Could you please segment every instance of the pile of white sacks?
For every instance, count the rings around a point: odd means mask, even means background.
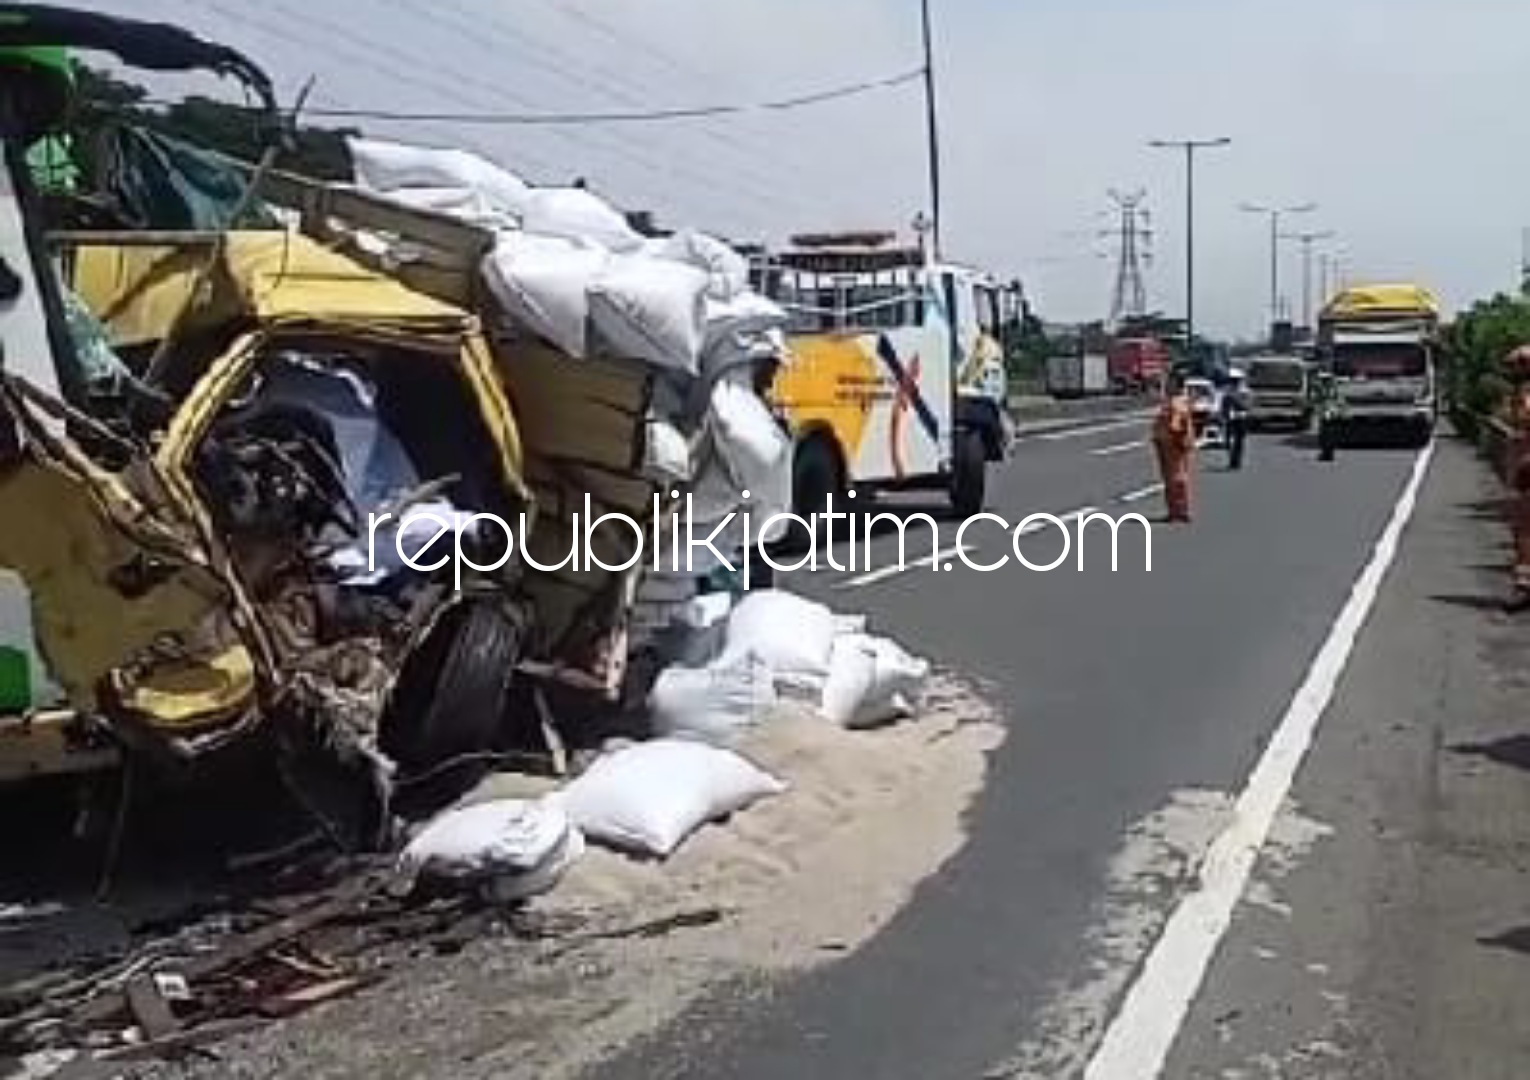
[[[747,260],[722,241],[689,229],[661,239],[645,238],[630,227],[625,217],[599,196],[582,188],[532,187],[509,171],[472,153],[353,138],[349,145],[358,187],[407,205],[453,215],[495,231],[498,239],[483,268],[483,279],[517,329],[545,340],[572,357],[610,357],[645,364],[657,377],[647,432],[644,473],[649,480],[692,497],[695,532],[702,536],[745,504],[740,493],[749,490],[748,510],[756,523],[790,508],[791,442],[752,387],[752,367],[758,361],[783,355],[786,312],[749,287]],[[659,632],[718,564],[699,548],[689,569],[649,574],[639,594],[637,630]],[[724,556],[745,546],[741,514],[714,541]]]
[[[827,722],[858,729],[888,723],[911,712],[930,667],[887,638],[867,633],[864,617],[837,615],[825,606],[781,591],[751,592],[734,607],[728,594],[709,594],[695,601],[715,617],[700,628],[706,642],[696,654],[700,662],[666,668],[653,686],[648,703],[655,738],[610,749],[565,787],[539,800],[501,800],[446,812],[415,835],[399,859],[402,878],[441,877],[479,886],[496,900],[523,899],[551,889],[591,842],[639,857],[666,858],[694,831],[786,790],[788,779],[767,774],[735,749],[753,728],[768,722],[783,698],[809,702]]]

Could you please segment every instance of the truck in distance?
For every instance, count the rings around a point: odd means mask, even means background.
[[[1287,428],[1297,432],[1308,431],[1312,416],[1309,371],[1308,363],[1298,356],[1267,355],[1253,357],[1244,362],[1250,399],[1249,425],[1251,430]]]
[[[1326,305],[1319,317],[1318,354],[1328,386],[1318,434],[1325,453],[1360,434],[1401,433],[1414,445],[1425,445],[1432,436],[1437,415],[1436,340],[1440,318],[1438,302],[1428,290],[1415,284],[1380,284],[1347,288]]]
[[[1047,360],[1046,390],[1054,398],[1071,399],[1110,393],[1113,389],[1107,355],[1075,352],[1052,355]]]
[[[1112,384],[1117,393],[1145,393],[1158,387],[1169,369],[1172,358],[1167,346],[1157,339],[1149,337],[1120,338],[1112,345],[1108,355],[1109,376]]]

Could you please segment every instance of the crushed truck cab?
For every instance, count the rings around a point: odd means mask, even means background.
[[[252,735],[268,738],[309,777],[304,802],[357,847],[378,844],[387,825],[393,783],[487,748],[498,727],[527,619],[516,560],[457,589],[449,571],[404,574],[396,559],[373,558],[371,516],[431,507],[449,520],[455,512],[493,513],[512,522],[528,504],[517,425],[478,320],[293,234],[229,233],[212,249],[194,237],[72,237],[60,253],[73,290],[100,319],[129,370],[161,354],[169,417],[146,438],[116,445],[117,469],[98,465],[82,446],[111,436],[18,377],[6,377],[5,411],[19,433],[17,454],[0,472],[0,506],[30,526],[10,532],[0,562],[20,572],[33,596],[39,648],[79,712],[97,718],[122,745],[169,764],[194,761]],[[69,419],[77,437],[48,430],[50,411]],[[452,666],[457,653],[471,654],[483,667]],[[335,784],[311,782],[321,759]],[[394,537],[385,532],[376,552],[390,556]]]

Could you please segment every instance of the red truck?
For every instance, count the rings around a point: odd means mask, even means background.
[[[1108,354],[1108,366],[1112,385],[1118,393],[1140,393],[1157,386],[1169,369],[1171,357],[1168,348],[1156,338],[1124,338],[1115,342]]]

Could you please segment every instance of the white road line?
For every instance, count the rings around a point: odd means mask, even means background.
[[[1055,526],[1049,521],[1037,520],[1016,530],[1022,536],[1030,535]],[[1072,521],[1096,512],[1097,508],[1093,507],[1084,507],[1077,510],[1052,516],[1064,521]]]
[[[1125,419],[1103,424],[1052,432],[1045,432],[1027,436],[1021,436],[1022,439],[1032,439],[1053,441],[1085,437],[1130,426],[1140,426],[1148,414],[1139,414]]]
[[[935,564],[944,564],[947,560],[956,558],[963,553],[970,553],[976,550],[975,544],[956,545],[902,565],[890,564],[837,583],[833,587],[838,590],[859,587],[875,583],[914,569],[927,568]],[[1052,516],[1064,521],[1072,521],[1097,512],[1097,508],[1090,506]],[[1017,530],[1021,536],[1031,535],[1055,526],[1050,522],[1037,520]]]
[[[1090,454],[1096,456],[1112,456],[1148,446],[1146,440],[1136,440],[1136,441],[1090,450]]]
[[[1164,490],[1164,484],[1156,483],[1118,496],[1117,501],[1121,503],[1130,503],[1144,500],[1159,494]]]
[[[835,585],[835,589],[846,589],[875,583],[910,570],[942,564],[949,559],[956,559],[961,553],[975,550],[969,543],[937,551],[933,554],[901,565],[892,564],[861,574]]]
[[[1348,599],[1236,803],[1232,822],[1209,847],[1192,891],[1176,907],[1085,1070],[1085,1080],[1154,1080],[1159,1077],[1189,1008],[1199,992],[1207,967],[1228,927],[1277,812],[1290,789],[1389,568],[1395,558],[1401,535],[1410,519],[1434,450],[1432,445],[1419,454],[1411,476]]]

